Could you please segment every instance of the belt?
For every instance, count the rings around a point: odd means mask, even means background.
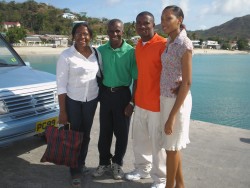
[[[119,90],[123,89],[127,89],[130,87],[128,86],[124,86],[114,87],[110,87],[104,86],[105,89],[111,92],[117,92]]]

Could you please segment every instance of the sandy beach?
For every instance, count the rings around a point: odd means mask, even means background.
[[[50,47],[14,47],[15,50],[21,55],[42,55],[51,54],[51,55],[55,54],[59,54],[64,50],[67,48],[61,47],[54,48]],[[235,51],[229,50],[225,50],[207,49],[194,49],[194,54],[250,54],[249,52],[243,51],[233,50]]]
[[[49,54],[53,55],[59,54],[64,50],[68,48],[63,47],[51,48],[53,47],[38,47],[34,46],[36,47],[14,47],[14,48],[19,55],[51,55]]]

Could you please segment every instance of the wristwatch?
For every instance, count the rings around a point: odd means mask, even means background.
[[[129,104],[134,107],[134,105],[135,107],[134,102],[130,101]]]

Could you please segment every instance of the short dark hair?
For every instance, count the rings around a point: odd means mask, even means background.
[[[74,38],[76,31],[80,26],[82,26],[86,27],[88,31],[91,38],[92,38],[93,34],[93,31],[90,27],[87,22],[83,22],[75,24],[72,30],[72,37]]]
[[[119,19],[115,18],[117,19],[111,19],[108,23],[107,25],[108,27],[112,25],[117,22],[122,24],[122,28],[123,26],[123,22]]]
[[[147,11],[142,11],[144,12],[139,13],[136,18],[136,21],[138,17],[145,16],[146,15],[151,17],[154,23],[155,21],[153,14]]]
[[[169,9],[173,11],[174,15],[178,18],[178,17],[182,17],[183,21],[184,19],[184,14],[181,8],[175,5],[172,5],[165,7],[163,11],[164,13],[164,11]],[[181,29],[186,29],[185,25],[182,23],[181,24]]]

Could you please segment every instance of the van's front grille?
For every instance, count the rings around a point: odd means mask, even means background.
[[[49,113],[56,110],[57,106],[57,104],[55,101],[55,90],[46,90],[48,91],[44,91],[32,94],[19,96],[16,95],[11,97],[5,98],[4,101],[9,111],[9,113],[5,114],[5,116],[9,116],[13,119],[17,119],[24,118],[37,115]]]

